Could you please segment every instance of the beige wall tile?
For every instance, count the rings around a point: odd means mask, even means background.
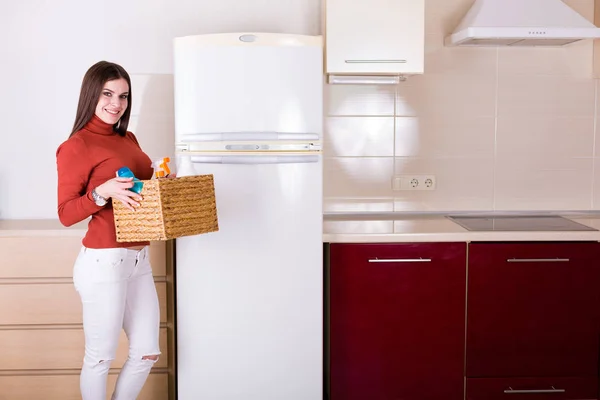
[[[450,34],[458,24],[465,14],[473,4],[475,0],[427,0],[425,3],[425,28],[427,33],[443,32],[443,34]]]
[[[594,157],[600,157],[600,117],[600,102],[597,97],[596,102],[596,112],[595,119],[594,142]],[[598,97],[598,93],[600,93],[600,81],[596,81],[596,96]]]
[[[501,76],[511,75],[541,76],[552,75],[563,76],[569,78],[577,78],[589,80],[592,75],[593,63],[593,41],[581,41],[561,48],[539,47],[505,48],[499,48],[498,61],[498,71]]]
[[[542,160],[551,158],[592,157],[594,146],[594,117],[542,117],[518,116],[510,117],[498,117],[497,146],[497,155],[499,159],[511,160],[511,158],[528,157]]]
[[[396,117],[395,157],[426,157],[441,158],[445,157],[456,158],[494,158],[494,141],[496,121],[494,117],[473,117],[458,115],[444,115],[439,117],[425,116],[420,118],[412,117]]]
[[[394,212],[394,200],[392,197],[386,198],[368,198],[370,197],[356,198],[340,197],[332,198],[324,197],[323,208],[325,213],[343,213],[390,212]]]
[[[598,95],[600,92],[600,80],[596,80],[594,81],[595,87],[596,100],[595,103],[595,114],[597,117],[600,116],[600,102],[598,98],[599,97]]]
[[[359,85],[325,85],[325,98],[326,115],[333,116],[359,116],[363,115],[374,116],[389,116],[394,114],[394,86]]]
[[[592,209],[600,210],[600,158],[596,158],[592,160],[593,162],[593,189],[591,202],[592,204]]]
[[[324,164],[324,208],[326,212],[337,211],[391,211],[393,203],[393,193],[391,189],[391,178],[393,171],[393,157],[346,157],[344,158],[326,158]]]
[[[398,85],[398,93],[396,101],[396,116],[453,115],[476,117],[495,115],[495,99],[496,77],[491,75],[445,74],[428,73],[423,75],[411,77],[408,81]]]
[[[591,203],[593,175],[592,168],[593,162],[592,158],[511,157],[498,159],[496,164],[495,207],[500,210],[567,210],[571,209],[576,210],[589,209]]]
[[[431,44],[426,48],[425,61],[426,74],[442,74],[450,80],[454,79],[455,75],[467,77],[480,76],[485,76],[495,81],[498,49],[483,47],[479,48],[459,47],[445,47],[443,41],[443,35],[434,37],[428,36],[425,38],[430,38]]]
[[[327,117],[326,122],[324,141],[324,153],[325,157],[340,157],[351,156],[355,157],[382,156],[394,156],[394,117]]]
[[[472,210],[491,210],[493,205],[493,159],[481,158],[438,159],[408,158],[395,158],[395,174],[432,174],[436,176],[437,188],[431,191],[394,191],[395,211],[409,211]]]
[[[573,9],[591,22],[593,22],[594,18],[594,0],[563,0],[563,2],[570,6]]]
[[[595,82],[590,79],[567,77],[560,77],[549,75],[512,75],[500,74],[498,89],[498,117],[524,116],[556,116],[585,117],[594,115],[595,93]]]

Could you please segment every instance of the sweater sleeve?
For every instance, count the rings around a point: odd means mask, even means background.
[[[103,208],[95,204],[91,195],[91,190],[86,192],[87,181],[91,171],[85,143],[81,138],[76,137],[72,137],[60,145],[56,152],[58,181],[58,216],[60,221],[63,225],[68,227],[85,219]]]

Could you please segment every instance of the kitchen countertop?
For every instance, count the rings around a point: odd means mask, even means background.
[[[323,242],[336,243],[417,242],[441,242],[458,241],[462,242],[479,241],[600,241],[600,231],[560,231],[540,232],[536,231],[480,232],[470,231],[441,215],[426,216],[382,215],[349,215],[325,215],[323,226]],[[58,220],[48,219],[31,219],[29,220],[0,220],[0,237],[31,236],[74,236],[83,237],[87,228],[87,220],[67,228],[61,225]],[[592,216],[579,216],[567,218],[596,229],[600,229],[600,215]]]
[[[338,215],[324,217],[324,227],[323,242],[336,243],[416,242],[440,242],[503,241],[600,241],[600,231],[469,231],[458,224],[441,215],[415,217],[396,215],[367,216],[363,215]],[[566,218],[596,229],[600,229],[600,216],[580,216]]]

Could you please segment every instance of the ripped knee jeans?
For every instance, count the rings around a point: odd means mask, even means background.
[[[115,358],[121,331],[125,331],[129,344],[129,355],[120,373],[111,400],[132,400],[136,399],[160,353],[159,338],[160,313],[157,293],[150,264],[148,247],[138,250],[122,248],[100,249],[91,249],[83,247],[80,252],[75,264],[73,277],[74,285],[81,298],[83,309],[83,326],[85,338],[85,353],[80,378],[80,387],[83,400],[105,400],[108,373]]]

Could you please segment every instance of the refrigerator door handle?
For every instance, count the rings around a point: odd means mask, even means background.
[[[310,154],[305,155],[254,155],[248,156],[242,155],[220,156],[191,156],[191,161],[194,163],[211,164],[277,164],[300,163],[312,163],[319,162],[320,155]]]
[[[225,150],[230,151],[321,151],[321,145],[313,143],[293,144],[261,144],[249,143],[247,144],[229,144],[225,146]]]
[[[318,152],[322,150],[321,143],[317,141],[301,142],[270,142],[248,141],[229,142],[218,141],[202,142],[176,143],[176,151],[182,154],[195,155],[202,153],[241,152],[305,152],[309,151],[314,152]]]

